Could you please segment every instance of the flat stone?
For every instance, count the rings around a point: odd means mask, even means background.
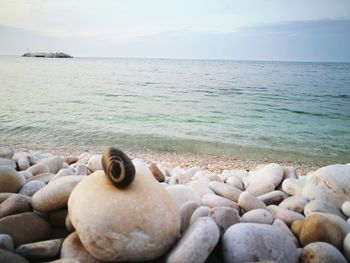
[[[0,166],[6,166],[10,168],[15,169],[17,168],[17,166],[15,162],[11,160],[3,158],[0,158]]]
[[[39,163],[36,164],[28,168],[27,170],[33,173],[33,175],[41,174],[42,173],[49,172],[55,174],[63,167],[63,161],[60,157],[56,156],[57,157],[51,157],[40,160]]]
[[[0,193],[3,192],[9,192],[14,193],[18,191],[25,182],[25,181],[24,177],[17,172],[17,171],[10,167],[6,166],[0,166]]]
[[[32,198],[32,205],[34,209],[44,212],[48,212],[64,208],[67,206],[68,199],[71,193],[78,183],[88,177],[84,176],[66,176],[58,179],[49,184],[35,193]]]
[[[238,204],[244,211],[248,211],[256,209],[266,209],[266,206],[264,202],[263,202],[253,195],[246,191],[244,192],[242,192],[238,200]]]
[[[300,235],[300,241],[303,246],[313,242],[326,242],[331,244],[341,250],[343,245],[343,241],[345,237],[350,231],[350,225],[346,223],[343,219],[338,216],[331,214],[315,212],[308,215],[305,219]]]
[[[220,182],[213,181],[209,183],[209,186],[216,194],[231,200],[235,202],[237,202],[239,197],[242,192],[238,189],[230,185]]]
[[[0,234],[0,249],[5,249],[3,250],[11,251],[11,253],[14,249],[14,244],[13,240],[11,236],[6,234]]]
[[[87,163],[87,166],[90,171],[94,172],[99,170],[103,170],[102,163],[102,155],[100,154],[95,154],[90,157]]]
[[[49,236],[50,231],[50,227],[48,223],[42,218],[36,214],[31,212],[24,213],[8,216],[0,219],[0,234],[8,234],[13,238],[15,246],[21,245],[22,244],[29,243],[46,240]]]
[[[226,184],[234,187],[242,191],[244,191],[244,187],[242,179],[240,177],[232,175],[233,176],[229,176],[226,180]]]
[[[60,258],[63,259],[71,259],[84,263],[100,263],[105,262],[95,258],[90,254],[89,254],[83,246],[76,232],[74,232],[69,235],[64,241],[61,248]]]
[[[290,195],[302,195],[303,189],[305,185],[305,182],[306,181],[297,179],[290,178],[285,180],[284,180],[282,184],[282,190],[286,193]]]
[[[38,180],[33,180],[24,184],[21,188],[19,192],[19,194],[25,195],[28,196],[32,196],[38,191],[47,185],[43,182]]]
[[[26,244],[21,245],[16,248],[16,253],[26,258],[35,259],[48,259],[57,257],[60,253],[61,246],[63,242],[63,239],[52,239],[54,240],[49,240],[38,242]]]
[[[273,218],[271,214],[268,210],[264,209],[256,209],[246,212],[242,217],[242,221],[249,223],[271,224],[272,224],[273,220]]]
[[[297,248],[298,246],[299,248],[299,241],[297,239],[286,224],[281,220],[277,218],[273,221],[272,226],[273,226],[287,234],[293,241]]]
[[[303,215],[293,211],[274,205],[271,205],[266,208],[271,212],[271,213],[274,219],[278,218],[279,219],[280,219],[289,226],[295,221],[304,219],[304,217]]]
[[[209,186],[209,181],[201,180],[193,180],[195,181],[191,181],[188,186],[191,190],[201,198],[206,194],[214,194],[214,192]]]
[[[46,164],[45,164],[40,163],[36,164],[30,167],[25,171],[27,171],[33,174],[33,176],[45,173],[50,173],[50,169],[49,168]]]
[[[14,153],[14,152],[13,148],[4,146],[1,146],[0,149],[0,158],[9,159],[11,159],[13,157]]]
[[[203,196],[201,201],[203,205],[213,208],[216,207],[230,207],[234,208],[238,210],[239,208],[238,204],[231,200],[214,194],[207,194]]]
[[[204,263],[217,244],[219,240],[220,236],[220,232],[215,222],[212,218],[207,217],[203,217],[197,219],[185,232],[184,234],[174,247],[169,253],[166,260],[167,263],[190,262]]]
[[[16,214],[24,212],[31,212],[32,208],[30,202],[30,198],[27,197],[22,195],[16,194],[18,195],[13,195],[0,204],[0,218],[6,217],[7,216]]]
[[[201,206],[197,208],[193,213],[190,220],[190,224],[191,224],[199,218],[202,217],[208,217],[211,210],[211,208],[207,206]]]
[[[342,205],[341,209],[345,216],[346,215],[349,219],[350,215],[350,201],[345,201]]]
[[[155,179],[160,182],[164,182],[165,180],[165,176],[158,167],[155,163],[151,163],[149,166],[149,168],[151,171]]]
[[[71,194],[68,203],[69,216],[85,249],[95,258],[106,261],[129,261],[152,260],[164,254],[174,243],[180,232],[181,217],[179,209],[174,199],[154,178],[147,167],[148,173],[143,169],[139,170],[136,165],[136,172],[134,181],[124,189],[116,188],[103,171],[98,171],[92,174],[78,184]]]
[[[271,225],[248,223],[244,223],[242,224],[236,224],[230,227],[225,233],[222,239],[223,258],[225,263],[236,262],[264,262],[271,261],[283,263],[298,263],[298,255],[297,250],[293,241],[287,234]]]
[[[305,186],[302,193],[304,197],[311,199],[309,200],[318,199],[324,201],[328,203],[332,204],[338,208],[341,208],[342,204],[346,201],[350,201],[350,166],[337,164],[324,167],[319,169],[307,177]]]
[[[343,244],[343,251],[344,255],[348,261],[349,263],[350,261],[350,233],[348,233],[344,239]]]
[[[34,176],[27,179],[26,180],[27,183],[31,181],[40,181],[46,184],[48,184],[55,176],[55,174],[48,172],[44,172],[46,173],[42,173],[35,175]]]
[[[306,198],[300,195],[294,195],[283,200],[279,205],[279,207],[284,208],[289,210],[294,211],[298,213],[303,213],[305,207],[308,203],[310,201]]]
[[[267,206],[270,205],[277,205],[282,201],[288,197],[289,196],[285,193],[279,190],[274,190],[276,191],[269,192],[265,194],[261,195],[258,196],[258,199],[264,202]]]
[[[181,218],[181,227],[180,229],[181,233],[185,231],[188,226],[189,226],[191,217],[193,213],[198,207],[199,206],[197,202],[191,201],[189,201],[187,202],[181,206],[180,210]]]
[[[304,247],[303,252],[301,253],[299,262],[302,263],[331,263],[329,262],[336,263],[346,263],[347,261],[337,248],[327,243],[323,242],[317,242],[309,244],[308,245]]]
[[[6,250],[0,248],[0,262],[3,263],[29,263],[25,258],[21,256]]]
[[[231,226],[233,225],[241,222],[241,219],[237,210],[233,208],[225,207],[215,207],[210,211],[209,216],[210,217],[214,219],[219,229],[222,236],[226,230]]]
[[[338,208],[331,204],[321,200],[312,200],[305,206],[304,211],[305,216],[307,216],[313,212],[320,212],[338,215],[339,216],[345,220],[347,219],[339,210]]]
[[[167,187],[166,188],[166,189],[168,192],[173,198],[179,209],[180,209],[182,205],[189,201],[193,201],[198,203],[199,205],[200,203],[200,197],[195,193],[188,187],[183,185],[172,185]]]

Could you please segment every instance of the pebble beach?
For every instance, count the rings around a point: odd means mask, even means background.
[[[0,262],[206,262],[349,262],[350,255],[350,164],[333,164],[324,166],[307,163],[275,163],[270,160],[238,159],[220,156],[156,152],[152,151],[125,151],[132,161],[136,171],[134,180],[125,188],[117,188],[106,175],[102,166],[103,147],[87,148],[26,149],[1,146],[0,151]]]

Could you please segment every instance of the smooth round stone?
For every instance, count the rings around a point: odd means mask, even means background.
[[[318,199],[324,201],[333,205],[340,209],[344,202],[350,200],[350,166],[337,164],[320,168],[316,171],[307,177],[305,186],[302,193],[304,197],[311,199],[309,200]]]
[[[87,163],[87,166],[90,171],[94,172],[98,170],[103,170],[102,163],[102,155],[100,154],[95,154],[90,157]]]
[[[193,213],[198,207],[199,206],[197,202],[191,201],[189,201],[182,205],[180,209],[181,219],[181,226],[180,231],[183,232],[189,226],[191,217]]]
[[[62,243],[63,243],[63,239],[52,239],[54,240],[49,240],[38,242],[26,244],[21,245],[16,248],[15,252],[20,255],[26,258],[35,259],[48,259],[56,257],[59,255]]]
[[[152,173],[147,165],[144,160],[140,159],[133,159],[132,161],[135,167],[135,170],[139,172],[137,173],[144,175],[144,176],[148,176],[154,179]]]
[[[287,178],[289,179],[285,179],[282,184],[282,190],[286,193],[290,195],[302,195],[303,189],[305,185],[305,181],[299,179]]]
[[[7,216],[16,214],[24,212],[28,212],[32,211],[32,208],[30,202],[30,198],[27,197],[22,195],[17,194],[11,196],[3,202],[0,205],[0,218],[6,217]]]
[[[13,148],[4,146],[1,146],[0,149],[0,158],[9,159],[11,159],[13,157],[14,153],[14,152]]]
[[[197,219],[185,232],[184,234],[174,247],[169,253],[166,260],[167,263],[189,262],[204,263],[217,244],[219,240],[220,236],[220,232],[215,222],[212,218],[207,217],[203,217]]]
[[[273,226],[287,234],[293,241],[297,248],[299,245],[299,241],[297,239],[286,224],[281,220],[279,219],[275,219],[272,224],[272,226]]]
[[[300,238],[300,234],[304,223],[304,220],[297,220],[293,222],[291,226],[291,230],[294,235],[298,238]]]
[[[89,253],[100,260],[111,261],[137,261],[154,259],[164,254],[174,242],[180,233],[180,226],[181,220],[179,208],[172,197],[152,176],[139,171],[137,167],[134,181],[126,189],[117,189],[102,171],[95,172],[77,185],[70,196],[68,203],[68,210],[71,221],[76,230],[83,245]]]
[[[65,227],[65,223],[68,213],[67,209],[60,209],[62,210],[57,210],[50,213],[49,218],[49,222],[51,226],[58,227]]]
[[[194,180],[189,183],[189,188],[201,198],[206,194],[214,194],[213,190],[211,190],[209,186],[209,182],[202,180]]]
[[[220,230],[221,235],[231,226],[233,225],[241,222],[241,219],[237,210],[233,208],[225,207],[215,207],[210,211],[209,216],[210,217],[214,219],[216,223]]]
[[[238,204],[244,211],[248,211],[256,209],[266,209],[266,207],[265,203],[260,200],[256,197],[248,192],[247,193],[246,191],[241,193],[238,200]]]
[[[35,242],[45,240],[49,237],[50,231],[50,227],[48,223],[42,218],[36,214],[31,212],[24,213],[8,216],[0,219],[0,233],[9,235],[13,238],[15,246],[22,244]]]
[[[17,195],[14,193],[1,193],[0,191],[0,204],[13,195]]]
[[[350,215],[350,201],[345,201],[342,205],[341,209],[344,215],[346,215],[349,219]]]
[[[55,176],[55,174],[48,172],[44,172],[46,173],[43,173],[35,175],[34,176],[27,179],[26,182],[35,181],[33,180],[37,181],[40,181],[46,184],[48,184]]]
[[[22,186],[19,192],[19,194],[25,195],[28,196],[32,196],[38,191],[47,185],[43,182],[38,180],[34,180],[26,183]]]
[[[308,203],[310,201],[306,198],[300,195],[294,195],[283,200],[279,205],[279,207],[284,208],[289,210],[294,211],[298,213],[303,213],[305,207]]]
[[[179,209],[180,209],[182,205],[189,201],[193,201],[198,203],[199,205],[200,203],[200,197],[195,193],[188,187],[184,185],[172,185],[165,188],[172,197]]]
[[[283,178],[283,169],[280,165],[273,163],[268,165],[267,165],[258,170],[250,172],[249,175],[248,186],[246,187],[246,191],[249,192],[254,195],[257,196],[273,191],[281,182]]]
[[[285,193],[279,190],[274,190],[276,191],[269,192],[265,194],[261,195],[258,196],[258,199],[265,203],[267,205],[273,205],[271,204],[277,205],[282,201],[288,197],[289,196]]]
[[[207,194],[203,196],[201,201],[203,205],[213,208],[216,207],[230,207],[234,208],[238,210],[239,209],[238,204],[229,199],[213,194]]]
[[[69,165],[76,163],[78,161],[78,157],[74,156],[65,156],[63,157],[62,158],[63,162],[68,164]]]
[[[213,181],[209,183],[209,186],[216,194],[231,200],[235,202],[237,202],[239,197],[242,192],[238,189],[234,187],[224,183],[220,182]]]
[[[270,224],[272,224],[273,220],[273,218],[270,212],[265,209],[255,209],[245,213],[242,217],[242,221],[249,223]]]
[[[185,173],[188,177],[192,179],[193,177],[196,173],[197,172],[201,170],[200,167],[196,166],[194,166],[190,168],[185,171]]]
[[[24,177],[17,172],[17,171],[10,167],[6,166],[0,166],[0,192],[9,192],[13,193],[18,191],[25,182],[25,181]]]
[[[298,263],[298,255],[297,250],[293,241],[287,234],[270,225],[249,223],[244,223],[242,224],[236,224],[230,227],[225,233],[222,239],[223,257],[225,263],[236,262],[234,263],[245,262],[274,261],[284,263]]]
[[[29,162],[28,158],[21,158],[17,160],[17,165],[19,170],[22,171],[23,171],[29,168],[30,166],[30,160]]]
[[[283,168],[283,172],[284,176],[283,175],[283,180],[290,178],[294,179],[298,179],[299,177],[299,176],[295,168],[296,167],[290,166],[288,166]]]
[[[11,236],[6,234],[0,234],[0,249],[5,249],[3,250],[11,251],[11,253],[14,249],[14,244],[13,240]]]
[[[190,178],[185,174],[176,174],[172,175],[170,179],[169,184],[170,185],[182,184],[185,185],[190,182]]]
[[[190,224],[191,224],[199,218],[202,217],[208,217],[211,210],[211,208],[207,206],[201,206],[197,208],[193,213],[190,220]]]
[[[71,233],[75,231],[75,229],[71,222],[69,215],[68,213],[67,216],[65,220],[65,226],[68,231],[69,232]]]
[[[321,200],[312,200],[305,206],[304,211],[305,216],[307,216],[313,212],[320,212],[338,215],[339,216],[345,220],[347,219],[339,210],[338,208],[331,204],[323,201]]]
[[[29,263],[25,258],[21,256],[6,250],[0,248],[0,262],[3,263]]]
[[[159,182],[164,182],[165,180],[165,176],[158,167],[155,163],[151,163],[149,166],[149,168],[151,171],[155,179]]]
[[[305,219],[300,235],[300,241],[303,246],[313,242],[318,242],[320,241],[329,243],[341,250],[343,245],[343,241],[345,237],[350,231],[350,225],[346,223],[343,219],[338,216],[331,214],[315,212],[308,215]]]
[[[329,262],[336,263],[346,263],[347,261],[337,248],[327,243],[323,242],[317,242],[309,244],[308,245],[304,247],[303,252],[301,253],[299,262],[302,263],[331,263]]]
[[[88,161],[92,155],[92,154],[88,152],[85,152],[81,153],[78,157],[78,161],[76,162],[80,163],[87,164]]]
[[[18,173],[21,175],[26,179],[33,177],[33,174],[31,172],[27,171],[19,171]]]
[[[344,239],[343,244],[343,251],[344,255],[348,261],[349,263],[350,261],[350,233],[348,233]]]
[[[40,211],[44,212],[48,212],[56,210],[63,208],[67,206],[68,199],[71,193],[78,183],[84,179],[88,177],[85,176],[68,176],[57,179],[40,190],[33,195],[32,200],[32,205],[34,209]]]
[[[74,232],[69,235],[64,241],[61,248],[60,258],[63,259],[70,259],[78,261],[76,262],[93,263],[100,263],[104,262],[95,258],[90,254],[89,254],[83,246],[76,232]]]
[[[8,159],[2,158],[0,158],[0,166],[6,166],[10,168],[16,169],[17,167],[16,163],[13,161]]]
[[[233,176],[229,176],[226,180],[226,184],[234,187],[242,191],[244,190],[244,186],[241,178],[237,176],[231,175]]]
[[[73,166],[77,175],[88,175],[88,167],[86,165],[77,163],[77,164]]]
[[[33,176],[45,173],[49,173],[50,171],[49,167],[45,164],[41,163],[37,163],[39,164],[36,164],[30,167],[25,171],[27,171],[33,174]]]
[[[28,168],[27,170],[33,173],[33,175],[36,175],[48,172],[55,174],[63,167],[63,161],[60,157],[56,156],[57,157],[51,157],[40,160],[40,162]]]
[[[74,168],[70,167],[66,168],[63,168],[58,171],[58,173],[49,181],[51,182],[61,177],[73,175],[77,175],[77,174]]]
[[[278,218],[279,219],[280,219],[285,223],[290,226],[294,221],[304,219],[304,217],[303,215],[293,211],[283,208],[279,207],[275,205],[271,205],[266,208],[271,212],[271,213],[274,219]]]

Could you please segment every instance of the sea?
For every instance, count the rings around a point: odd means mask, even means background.
[[[113,145],[121,148],[184,153],[207,154],[240,158],[255,158],[320,163],[350,163],[350,63],[286,62],[266,61],[202,60],[115,58],[79,58],[67,59],[0,56],[0,144],[16,147],[78,147],[91,147]]]

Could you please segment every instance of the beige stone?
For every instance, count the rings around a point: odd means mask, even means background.
[[[3,192],[17,192],[25,182],[25,181],[24,177],[17,172],[17,171],[10,167],[6,166],[0,166],[0,193]]]
[[[303,215],[293,211],[274,205],[271,205],[266,208],[271,212],[271,213],[274,219],[278,218],[280,219],[289,226],[295,221],[304,219],[304,217]]]
[[[209,183],[209,186],[216,194],[231,200],[235,202],[237,202],[239,197],[242,191],[230,185],[220,182],[213,181]]]
[[[323,242],[314,242],[316,243],[311,243],[304,247],[304,248],[300,256],[299,262],[302,263],[344,263],[348,262],[346,260],[339,250],[333,246],[327,243]]]
[[[238,204],[244,211],[248,211],[256,209],[266,209],[266,206],[264,202],[263,202],[253,195],[246,191],[244,192],[242,192],[238,200]]]
[[[238,204],[231,200],[214,194],[207,194],[202,197],[201,201],[203,205],[213,208],[216,207],[230,207],[234,208],[238,210],[239,209]]]
[[[242,217],[242,221],[249,223],[272,224],[273,220],[273,218],[271,214],[268,210],[264,209],[255,209],[245,213],[244,214]]]

